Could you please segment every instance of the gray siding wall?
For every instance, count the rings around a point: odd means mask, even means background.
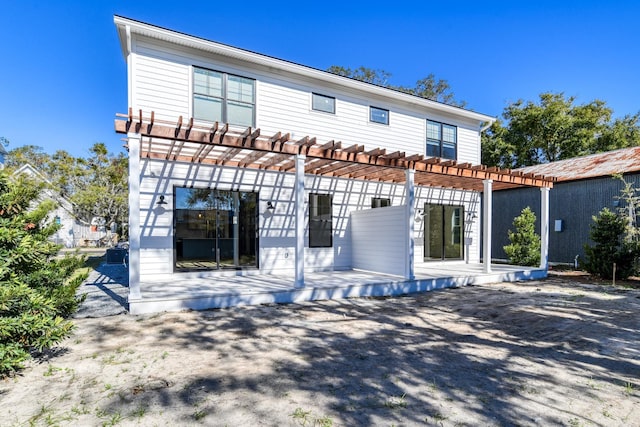
[[[576,255],[584,258],[584,243],[590,243],[589,234],[593,216],[597,215],[604,207],[615,210],[614,203],[623,186],[620,181],[607,177],[557,183],[550,192],[550,202],[549,261],[557,263],[573,263]],[[540,189],[521,189],[493,192],[493,223],[492,258],[507,259],[503,246],[509,244],[507,231],[513,228],[513,220],[525,207],[530,206],[538,218],[536,228],[540,233]],[[636,188],[640,188],[640,173],[624,176],[628,182],[633,182]],[[555,220],[562,220],[562,232],[554,231]]]

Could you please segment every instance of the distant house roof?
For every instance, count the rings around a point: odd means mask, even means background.
[[[532,173],[556,178],[557,182],[578,180],[612,175],[618,173],[627,173],[640,171],[640,147],[628,148],[564,160],[522,168],[517,170],[526,173]]]

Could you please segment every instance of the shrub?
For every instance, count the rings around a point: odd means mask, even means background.
[[[50,200],[38,200],[45,187],[25,178],[11,180],[3,170],[0,174],[0,377],[22,368],[22,363],[35,352],[41,352],[53,346],[70,334],[73,325],[66,318],[77,309],[80,298],[76,296],[77,289],[87,275],[73,277],[75,270],[84,263],[81,257],[69,256],[59,259],[55,258],[61,248],[47,239],[60,227],[49,219],[49,214],[56,204]]]
[[[581,265],[586,271],[605,279],[613,279],[613,264],[616,263],[616,278],[624,279],[635,273],[634,260],[640,255],[640,251],[637,242],[633,240],[625,239],[628,225],[626,218],[611,211],[605,207],[598,215],[593,217],[593,222],[591,226],[590,237],[594,245],[585,245],[585,262]]]
[[[504,250],[512,264],[524,266],[535,266],[540,264],[540,236],[535,233],[535,225],[536,217],[529,207],[522,210],[520,215],[514,218],[513,224],[515,231],[508,230],[508,236],[511,243],[503,247]]]

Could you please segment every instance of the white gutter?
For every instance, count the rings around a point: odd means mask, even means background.
[[[386,88],[340,76],[331,73],[272,57],[207,40],[119,16],[114,16],[114,23],[118,27],[120,36],[122,38],[122,27],[129,27],[131,32],[208,52],[243,61],[317,80],[351,89],[408,103],[484,123],[496,121],[493,117],[445,104],[396,91]]]

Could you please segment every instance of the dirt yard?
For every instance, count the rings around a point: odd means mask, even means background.
[[[0,425],[113,425],[316,426],[479,426],[640,426],[640,290],[581,283],[575,279],[553,278],[540,282],[475,286],[394,298],[359,299],[139,316],[122,315],[77,319],[77,332],[48,358],[30,364],[19,376],[0,382]]]

